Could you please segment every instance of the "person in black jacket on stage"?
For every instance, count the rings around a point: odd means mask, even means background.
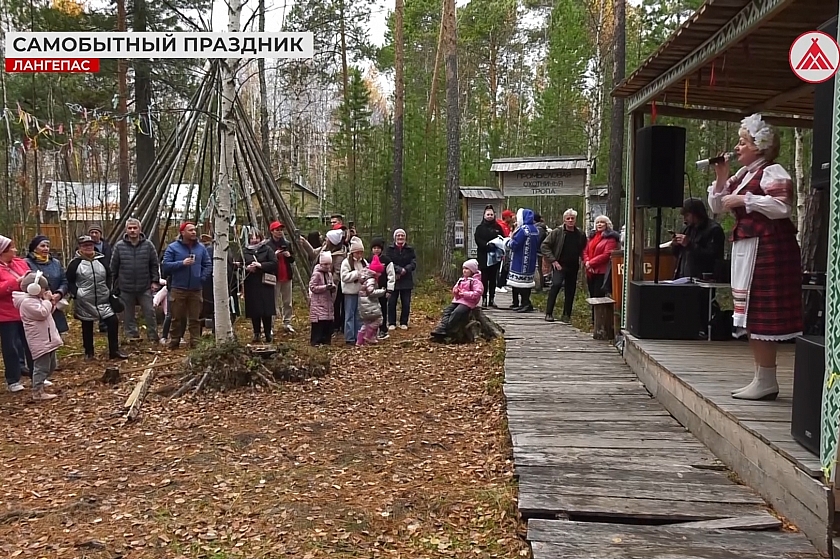
[[[717,263],[723,260],[725,237],[724,231],[718,223],[709,218],[706,208],[702,200],[695,198],[688,198],[684,202],[681,212],[685,222],[685,226],[679,234],[674,234],[672,241],[672,250],[676,258],[674,279],[685,278],[703,278],[703,274],[713,274]]]

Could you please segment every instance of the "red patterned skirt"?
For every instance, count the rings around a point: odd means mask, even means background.
[[[750,291],[747,313],[747,329],[756,339],[790,339],[803,332],[802,274],[800,249],[794,233],[786,231],[760,237],[756,255],[756,259]]]

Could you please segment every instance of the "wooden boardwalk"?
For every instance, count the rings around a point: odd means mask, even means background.
[[[627,559],[646,558],[679,559],[801,559],[821,557],[803,534],[782,531],[780,522],[755,492],[732,481],[730,471],[653,399],[614,348],[561,323],[545,323],[539,311],[525,315],[493,309],[489,312],[506,330],[505,387],[509,428],[513,442],[515,467],[519,483],[519,510],[528,522],[528,537],[536,559]],[[510,298],[499,295],[496,303],[507,307]]]

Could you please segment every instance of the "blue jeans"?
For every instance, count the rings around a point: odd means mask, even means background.
[[[25,364],[31,372],[33,369],[33,360],[28,347],[22,322],[2,322],[0,325],[0,349],[2,353],[5,371],[5,377],[7,385],[9,385],[20,382],[23,365]]]
[[[344,294],[344,311],[345,315],[344,330],[345,342],[355,344],[357,335],[362,326],[358,311],[358,295],[354,294],[352,295]]]

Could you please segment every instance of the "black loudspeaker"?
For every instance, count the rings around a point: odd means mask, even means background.
[[[830,183],[831,175],[833,109],[835,77],[821,83],[815,85],[814,94],[812,163],[811,172],[811,187],[818,190],[827,189]],[[822,25],[817,29],[837,39],[837,16]]]
[[[821,336],[801,336],[796,338],[791,426],[791,436],[806,449],[817,456],[820,456],[821,430],[821,408],[823,389],[825,382],[825,338]]]
[[[648,339],[689,340],[707,339],[712,289],[695,284],[678,284],[656,283],[648,281],[631,281],[628,290],[628,302],[627,319],[628,331],[637,338]]]
[[[684,196],[685,154],[686,148],[686,129],[682,127],[668,126],[648,126],[637,131],[634,162],[635,196],[635,207],[640,208],[650,207],[655,208],[676,208],[683,206]]]

